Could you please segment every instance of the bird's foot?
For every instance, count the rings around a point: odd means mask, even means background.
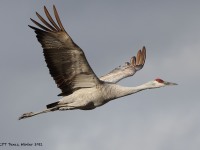
[[[24,113],[21,117],[20,115],[19,120],[27,118],[33,116],[35,114],[32,112],[28,112],[30,113]]]

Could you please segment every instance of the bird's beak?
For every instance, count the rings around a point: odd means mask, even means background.
[[[173,86],[174,85],[179,85],[177,83],[167,82],[165,82],[165,85]]]

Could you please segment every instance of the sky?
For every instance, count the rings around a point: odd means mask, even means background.
[[[199,98],[200,54],[200,8],[200,1],[194,0],[170,0],[166,1],[150,0],[126,0],[122,1],[116,0],[103,1],[91,0],[57,0],[29,1],[25,0],[13,1],[1,0],[0,5],[0,17],[1,21],[0,36],[1,45],[0,66],[1,70],[0,81],[1,96],[0,115],[0,149],[5,150],[19,149],[40,150],[44,149],[53,150],[93,150],[112,149],[119,150],[123,149],[130,150],[200,150],[200,104]],[[34,33],[27,25],[33,25],[29,18],[37,19],[35,11],[44,16],[43,6],[45,5],[51,14],[53,4],[55,4],[60,15],[63,25],[73,39],[84,51],[89,62],[95,73],[99,76],[106,74],[117,66],[122,65],[135,55],[140,48],[146,45],[147,53],[147,59],[144,68],[131,77],[123,80],[119,84],[125,86],[136,86],[154,79],[158,77],[164,80],[178,83],[178,86],[168,87],[144,91],[112,101],[101,107],[88,111],[75,110],[49,113],[18,121],[18,117],[23,113],[43,110],[47,104],[57,101],[60,92],[50,75],[44,60],[41,47],[36,38]],[[9,143],[15,144],[28,143],[40,143],[39,146],[10,146]]]

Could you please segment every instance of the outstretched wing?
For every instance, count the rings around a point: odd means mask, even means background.
[[[100,83],[100,81],[95,74],[88,63],[84,53],[80,47],[76,45],[68,34],[65,30],[61,22],[55,6],[53,6],[54,13],[57,23],[53,20],[45,6],[44,5],[44,10],[47,17],[50,23],[49,23],[42,17],[36,12],[37,16],[43,24],[43,25],[32,19],[31,18],[32,22],[36,24],[39,28],[34,27],[29,25],[29,27],[35,30],[36,36],[38,40],[41,44],[43,48],[44,57],[48,67],[51,75],[62,92],[59,96],[68,95],[81,88],[85,88],[92,87]]]
[[[145,64],[146,56],[146,49],[144,46],[141,51],[140,49],[137,54],[137,57],[133,56],[130,61],[131,62],[126,62],[124,66],[120,66],[116,68],[109,73],[101,77],[100,76],[100,80],[108,82],[111,82],[116,83],[123,79],[127,77],[132,76],[138,71],[143,68],[144,64]]]

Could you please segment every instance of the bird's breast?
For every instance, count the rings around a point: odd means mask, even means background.
[[[87,110],[88,108],[93,109],[97,107],[101,106],[106,103],[115,98],[115,94],[113,94],[112,88],[108,86],[104,86],[102,87],[84,88],[81,89],[76,91],[70,95],[67,96],[62,98],[61,101],[60,99],[61,103],[63,103],[67,104],[76,103],[80,104],[80,106],[85,106]]]

